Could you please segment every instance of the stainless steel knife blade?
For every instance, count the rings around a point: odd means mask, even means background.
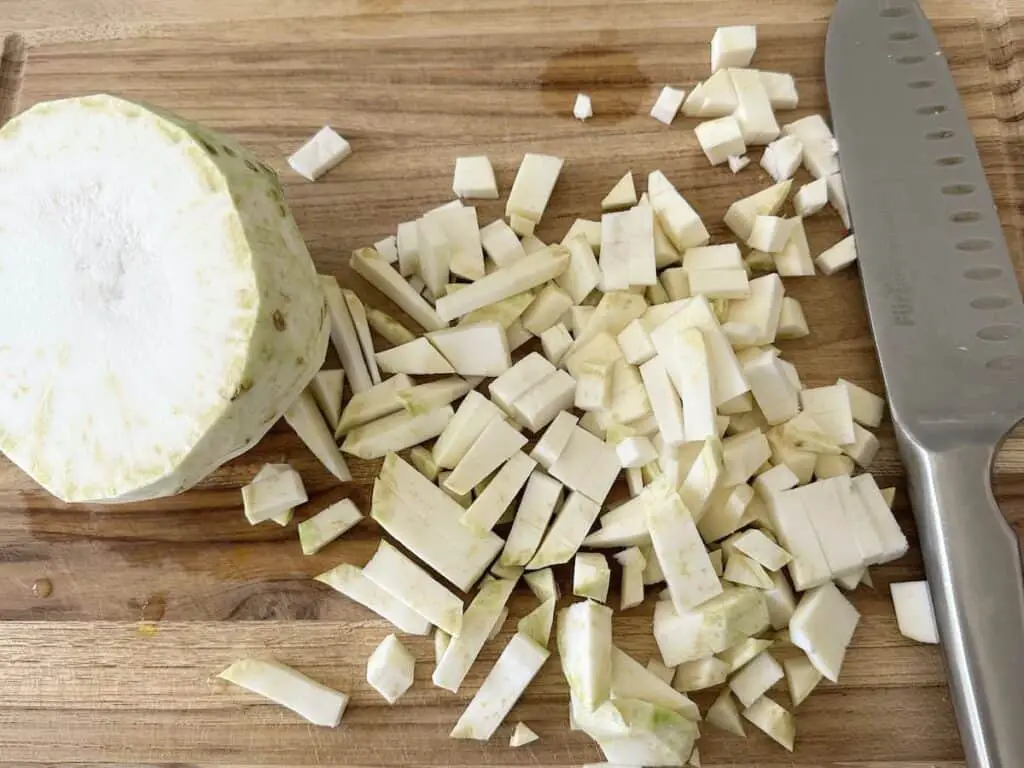
[[[826,48],[826,77],[843,182],[850,211],[867,305],[901,451],[906,467],[957,717],[969,765],[975,768],[1018,768],[1024,764],[1024,569],[1019,541],[995,504],[990,485],[991,462],[1006,433],[1024,417],[1024,303],[972,133],[949,68],[927,19],[913,0],[839,0],[830,24]]]

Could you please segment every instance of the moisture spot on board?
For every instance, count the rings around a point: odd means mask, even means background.
[[[166,606],[166,598],[161,594],[153,594],[141,602],[135,599],[128,600],[128,608],[140,612],[140,622],[158,622],[163,618]]]
[[[583,47],[567,51],[551,58],[539,81],[542,100],[548,111],[571,118],[576,94],[583,91],[593,98],[594,116],[591,120],[601,123],[618,123],[645,111],[644,101],[650,98],[650,79],[640,71],[635,54],[625,49],[610,47]]]
[[[53,591],[53,586],[51,581],[46,578],[39,578],[32,585],[32,591],[35,596],[43,599],[50,597]]]

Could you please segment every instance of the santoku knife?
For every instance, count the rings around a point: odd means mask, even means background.
[[[997,213],[956,87],[929,23],[912,0],[839,0],[830,24],[826,49],[826,77],[841,167],[869,313],[902,457],[905,463],[954,704],[968,763],[973,768],[1019,768],[1024,765],[1024,577],[1020,542],[995,503],[990,484],[991,461],[1007,432],[1024,417],[1024,304]]]

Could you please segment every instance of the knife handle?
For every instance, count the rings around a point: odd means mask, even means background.
[[[940,639],[946,655],[952,697],[969,768],[1018,768],[1024,764],[1024,567],[1019,540],[999,509],[991,491],[990,474],[997,445],[970,444],[942,451],[930,451],[900,433],[901,451],[908,471],[911,498],[919,530]]]

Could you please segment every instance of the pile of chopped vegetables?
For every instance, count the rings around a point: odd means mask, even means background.
[[[434,685],[457,693],[482,648],[508,617],[507,602],[521,577],[537,599],[451,731],[452,738],[490,740],[548,658],[553,629],[571,700],[570,726],[593,737],[610,763],[626,766],[697,765],[700,722],[743,736],[745,720],[791,751],[797,738],[794,713],[824,677],[836,682],[860,616],[844,593],[870,582],[869,568],[905,555],[908,543],[892,513],[893,489],[880,489],[870,473],[885,401],[848,380],[808,389],[776,343],[810,334],[800,302],[786,295],[783,279],[833,273],[857,259],[852,234],[816,257],[810,252],[803,221],[830,204],[848,226],[835,140],[820,115],[778,126],[775,113],[799,103],[792,76],[749,69],[757,45],[754,27],[719,28],[711,44],[713,74],[689,93],[666,86],[650,114],[670,124],[678,112],[705,119],[694,132],[709,161],[738,172],[748,165],[748,147],[765,146],[759,163],[775,184],[733,203],[724,217],[735,241],[712,245],[702,218],[663,172],[651,172],[642,196],[629,172],[603,198],[601,221],[578,219],[558,244],[544,244],[533,234],[561,174],[563,158],[527,153],[506,200],[506,217],[480,226],[475,208],[460,200],[499,198],[494,172],[486,156],[458,158],[453,177],[458,199],[399,225],[396,235],[352,254],[351,267],[423,329],[413,330],[324,277],[332,340],[344,369],[322,371],[286,417],[333,475],[348,480],[344,455],[384,461],[374,485],[370,517],[412,557],[383,540],[363,569],[345,562],[316,578],[410,634],[435,633]],[[337,725],[348,699],[288,669],[235,664],[223,676],[295,710],[316,724]],[[271,465],[243,490],[248,520],[285,522],[306,496],[294,471]],[[661,655],[644,666],[613,644],[613,613],[633,609],[651,593],[656,599],[652,631]],[[369,658],[366,678],[392,703],[412,685],[414,659],[393,634]],[[303,553],[314,554],[360,521],[359,510],[343,500],[299,524]],[[901,632],[924,642],[937,642],[926,585],[914,582],[893,589]],[[313,143],[337,148],[333,158],[304,147],[292,161],[310,179],[350,150],[319,133]],[[557,613],[557,568],[570,569],[574,602]],[[703,716],[687,693],[719,686],[720,694]],[[615,507],[606,501],[622,473],[631,498]],[[518,722],[510,746],[529,744],[538,735]],[[793,191],[792,178],[800,164],[816,179]],[[621,585],[612,604],[610,555],[620,568]],[[788,708],[768,695],[784,679],[789,690]],[[595,105],[580,93],[574,115],[586,120]],[[541,352],[515,353],[537,337]],[[475,594],[466,606],[450,586]],[[779,213],[792,196],[796,216]],[[353,393],[342,405],[343,381]]]

